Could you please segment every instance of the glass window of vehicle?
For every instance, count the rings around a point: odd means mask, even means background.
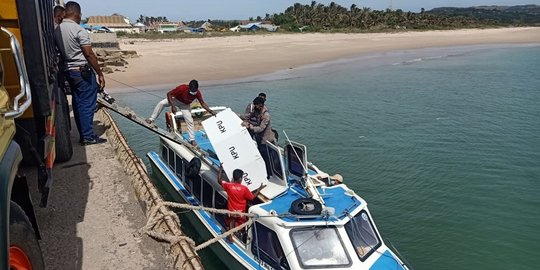
[[[366,211],[362,211],[349,221],[345,226],[346,231],[354,247],[357,254],[361,261],[363,261],[379,247],[381,246],[381,242],[378,237],[373,227],[370,219]]]
[[[286,257],[284,253],[276,233],[270,229],[260,223],[256,222],[252,228],[253,238],[251,250],[254,255],[258,257],[273,268],[278,269],[289,269]]]
[[[268,155],[270,159],[271,166],[273,174],[279,177],[279,178],[283,178],[282,171],[281,162],[280,158],[281,158],[279,154],[276,150],[269,147],[268,148]]]
[[[174,164],[175,160],[174,157],[175,155],[172,149],[170,149],[168,150],[169,154],[168,157],[169,155],[168,163],[170,168],[174,170]]]
[[[227,199],[218,192],[220,191],[215,190],[214,195],[214,208],[221,209],[228,209],[227,204]],[[225,228],[227,228],[225,220],[225,214],[221,214],[217,213],[216,212],[215,217],[221,225]]]
[[[176,162],[175,163],[176,175],[181,179],[182,179],[183,173],[183,161],[181,157],[177,155],[175,155]]]
[[[208,182],[204,181],[202,181],[203,187],[203,205],[207,207],[213,207],[212,202],[213,204],[213,191],[214,191],[212,187]]]
[[[304,268],[340,267],[345,267],[351,265],[351,261],[345,250],[345,248],[336,228],[332,227],[313,227],[311,228],[293,229],[290,234],[295,251],[300,264]]]
[[[303,149],[300,148],[295,146],[290,145],[286,145],[286,149],[288,164],[288,169],[291,174],[301,177],[304,175],[304,165],[302,160],[300,159],[303,157],[304,153]]]
[[[192,192],[197,199],[201,200],[202,194],[201,190],[202,188],[202,181],[200,176],[198,175],[195,176],[190,178],[193,182]]]
[[[163,162],[164,160],[167,164],[168,162],[168,148],[162,145],[162,156]]]

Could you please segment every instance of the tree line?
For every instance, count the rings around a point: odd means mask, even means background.
[[[164,22],[169,22],[169,20],[164,16],[160,16],[156,17],[150,16],[152,17],[145,16],[141,14],[137,20],[136,22],[139,23],[141,23],[147,26],[157,23]]]
[[[272,15],[269,19],[275,24],[289,31],[296,31],[300,28],[315,31],[335,29],[369,31],[376,31],[394,29],[445,29],[471,27],[481,27],[497,25],[519,25],[535,23],[531,20],[525,21],[519,19],[524,17],[523,12],[515,12],[515,9],[510,9],[514,13],[507,13],[503,17],[501,11],[494,11],[472,12],[468,10],[461,12],[456,12],[457,8],[452,8],[450,13],[441,8],[433,11],[426,11],[422,9],[419,13],[411,12],[405,12],[400,9],[373,10],[366,7],[361,8],[354,4],[347,8],[333,2],[327,5],[313,1],[308,5],[303,5],[299,3],[294,4],[281,13]],[[529,13],[537,15],[525,16],[536,18],[536,24],[540,19],[538,15],[538,6],[534,6],[537,8]],[[487,16],[477,16],[482,14]]]

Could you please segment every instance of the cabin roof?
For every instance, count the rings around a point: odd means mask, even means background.
[[[356,196],[347,194],[348,188],[344,185],[337,185],[337,186],[322,188],[318,186],[318,190],[325,202],[323,207],[330,207],[334,209],[334,215],[329,219],[336,221],[347,217],[347,213],[351,213],[364,203]],[[283,221],[292,222],[298,221],[298,217],[293,215],[283,215],[290,212],[291,204],[298,199],[307,197],[307,195],[303,189],[297,185],[293,185],[284,195],[278,197],[267,203],[257,205],[268,213],[269,213],[273,210],[278,214]],[[309,219],[313,221],[323,221],[324,217],[320,216],[320,217]]]

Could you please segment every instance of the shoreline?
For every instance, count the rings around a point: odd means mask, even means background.
[[[376,53],[380,54],[397,51],[479,45],[533,45],[540,44],[540,26],[519,28],[475,29],[419,32],[351,34],[335,34],[309,33],[260,35],[152,41],[148,40],[121,40],[121,49],[135,50],[141,57],[129,59],[129,67],[125,72],[106,75],[107,89],[108,93],[120,93],[137,91],[133,87],[144,89],[149,91],[166,89],[188,81],[194,78],[199,80],[202,87],[214,85],[225,82],[241,82],[253,78],[308,66],[360,57],[367,54]]]

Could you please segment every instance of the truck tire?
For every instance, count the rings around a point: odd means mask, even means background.
[[[73,151],[72,142],[70,136],[70,125],[69,108],[67,99],[65,95],[61,89],[59,95],[59,101],[57,104],[55,119],[56,130],[55,145],[56,156],[55,163],[69,161],[73,155]]]
[[[27,269],[40,270],[45,269],[45,267],[41,251],[37,237],[27,216],[20,206],[11,201],[10,206],[9,241],[10,239],[9,250],[10,269]]]

